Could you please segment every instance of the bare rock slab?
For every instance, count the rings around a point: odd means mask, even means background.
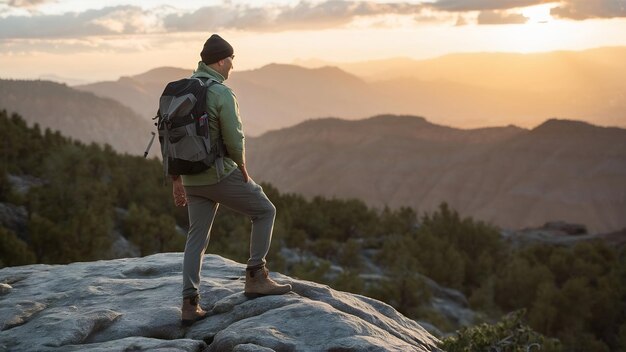
[[[163,253],[141,258],[131,258],[64,265],[33,265],[0,269],[0,284],[3,289],[0,298],[0,351],[127,351],[131,350],[182,351],[437,351],[438,340],[414,321],[405,317],[386,304],[367,297],[333,290],[327,286],[272,273],[274,280],[292,283],[294,291],[286,295],[247,299],[243,294],[245,266],[216,255],[206,255],[202,266],[201,305],[209,310],[209,317],[188,328],[183,328],[180,323],[182,253]]]

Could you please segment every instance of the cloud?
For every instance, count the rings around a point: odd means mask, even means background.
[[[151,44],[142,42],[140,43],[136,40],[124,39],[126,40],[107,40],[90,38],[88,39],[13,39],[3,40],[0,46],[0,55],[4,54],[19,55],[29,55],[45,53],[54,53],[58,55],[62,55],[73,54],[79,52],[109,52],[113,51],[119,53],[136,52],[140,52],[144,50]]]
[[[481,11],[477,18],[477,23],[481,25],[492,25],[515,24],[522,24],[527,22],[528,18],[527,18],[520,14],[513,13],[509,13],[498,11],[486,10],[488,11]]]
[[[60,14],[47,14],[31,11],[31,7],[58,0],[8,0],[0,9],[6,13],[5,9],[21,7],[20,11],[27,9],[31,14],[13,14],[0,17],[0,41],[9,39],[82,38],[106,36],[161,33],[165,34],[191,32],[212,32],[220,30],[236,30],[266,32],[274,32],[292,30],[315,30],[337,28],[363,20],[378,20],[385,16],[402,16],[415,23],[437,20],[441,16],[461,16],[471,12],[479,12],[478,24],[524,23],[526,19],[521,15],[507,14],[504,10],[546,3],[559,3],[551,11],[553,16],[574,19],[626,17],[626,0],[444,0],[416,3],[400,0],[396,2],[382,3],[373,1],[345,0],[300,1],[293,5],[266,4],[259,6],[225,1],[218,5],[203,7],[191,12],[170,7],[142,9],[138,6],[127,5]],[[457,25],[462,25],[467,18],[457,17]],[[440,21],[450,23],[449,18]]]
[[[44,3],[51,2],[53,1],[49,0],[9,0],[7,4],[11,7],[24,8],[30,8],[38,6]]]
[[[591,18],[605,18],[626,17],[626,0],[438,0],[428,5],[439,11],[458,12],[483,11],[505,10],[549,3],[557,4],[557,6],[551,9],[551,15],[562,18],[566,18],[576,20],[583,20]],[[486,12],[482,15],[485,21],[499,21],[504,16],[499,16],[495,13]],[[512,21],[522,21],[518,16],[506,16],[504,20],[507,18]]]
[[[456,26],[464,26],[468,24],[467,20],[462,16],[460,14],[457,18],[455,25]]]
[[[180,13],[167,15],[163,20],[163,26],[168,31],[179,31],[183,32],[194,31],[214,31],[218,29],[229,28],[244,29],[249,21],[261,24],[270,23],[271,8],[248,8],[250,7],[221,5],[217,6],[204,7],[190,13]]]
[[[268,6],[260,8],[242,5],[236,6],[214,6],[201,8],[192,13],[168,15],[164,20],[164,27],[169,30],[190,31],[204,31],[220,29],[234,29],[260,31],[305,30],[324,29],[339,27],[350,23],[358,17],[364,17],[393,14],[408,15],[420,13],[425,7],[424,5],[407,3],[383,3],[352,1],[329,0],[319,3],[311,3],[303,0],[294,6]]]
[[[551,15],[557,17],[578,20],[583,20],[593,18],[605,18],[626,17],[626,0],[567,0],[562,2],[560,6],[551,9]]]
[[[359,17],[364,17],[394,14],[399,15],[410,15],[419,14],[425,7],[419,4],[401,3],[385,3],[346,1],[335,1],[332,0],[314,5],[306,2],[300,2],[297,6],[282,11],[276,20],[277,24],[292,28],[322,29],[335,27],[347,24]]]
[[[262,7],[229,3],[213,6],[204,7],[192,12],[187,12],[170,8],[165,11],[161,8],[143,9],[137,6],[119,6],[88,10],[83,12],[48,15],[40,13],[31,13],[31,15],[11,15],[0,18],[0,39],[67,38],[83,38],[93,36],[183,32],[205,32],[228,29],[272,32],[290,30],[311,30],[341,27],[359,18],[390,14],[407,15],[418,15],[426,6],[402,2],[392,3],[379,3],[373,2],[328,0],[323,2],[313,3],[304,0],[292,6],[282,5],[266,5]],[[12,0],[17,5],[37,4],[47,0]]]
[[[444,11],[457,12],[493,10],[502,10],[536,5],[544,3],[555,2],[559,0],[439,0],[431,4],[433,8]]]
[[[89,10],[79,13],[67,13],[60,15],[9,16],[4,18],[0,18],[0,39],[56,38],[75,38],[106,35],[147,33],[154,30],[154,21],[147,16],[141,8],[133,6],[118,6],[95,10]]]

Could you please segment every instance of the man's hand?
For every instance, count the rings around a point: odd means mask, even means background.
[[[247,170],[245,166],[245,164],[243,164],[239,166],[239,168],[243,175],[244,181],[246,183],[248,183],[250,178],[248,174]]]
[[[182,184],[182,179],[179,177],[177,177],[172,180],[173,186],[173,192],[174,202],[176,206],[178,206],[183,207],[187,205],[187,199],[186,194],[184,188]]]

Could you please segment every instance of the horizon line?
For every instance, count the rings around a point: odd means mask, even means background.
[[[453,52],[420,58],[408,56],[391,56],[377,59],[346,61],[327,61],[313,57],[307,58],[297,58],[289,62],[279,62],[279,61],[264,63],[250,68],[234,71],[234,75],[238,72],[248,72],[260,69],[272,65],[281,65],[296,66],[308,69],[314,69],[326,67],[339,67],[336,65],[343,65],[369,63],[397,60],[404,60],[416,62],[421,62],[440,59],[445,57],[459,55],[477,55],[484,54],[491,55],[502,54],[526,56],[535,55],[561,53],[580,53],[590,51],[605,49],[626,49],[626,45],[617,45],[615,46],[598,46],[581,49],[569,49],[549,50],[525,52],[523,51],[463,51]],[[0,76],[0,79],[13,80],[30,80],[34,81],[39,80],[49,81],[66,84],[71,87],[80,85],[104,82],[113,82],[125,77],[131,77],[141,75],[154,70],[165,68],[188,70],[192,71],[195,69],[168,65],[154,67],[138,73],[130,74],[122,74],[114,78],[107,78],[90,80],[74,77],[59,76],[53,73],[40,74],[36,76],[21,77],[13,76]],[[313,65],[309,66],[301,63],[306,61],[313,62],[319,61],[320,65]],[[58,77],[58,81],[47,78],[41,78],[49,76]],[[81,82],[72,84],[67,82]]]

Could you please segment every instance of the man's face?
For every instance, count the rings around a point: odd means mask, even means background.
[[[230,71],[235,67],[233,65],[234,55],[232,55],[223,60],[223,65],[220,65],[222,72],[219,72],[223,75],[224,79],[228,79]]]

